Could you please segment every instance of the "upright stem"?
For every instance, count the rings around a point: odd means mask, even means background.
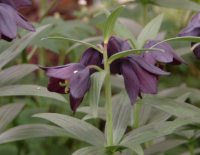
[[[141,107],[142,106],[141,102],[136,102],[134,106],[134,113],[133,111],[134,118],[134,128],[139,128],[139,122]]]
[[[106,106],[106,130],[107,134],[106,132],[107,138],[107,145],[111,146],[112,144],[113,146],[113,127],[112,108],[111,91],[111,86],[110,71],[110,67],[108,61],[107,48],[107,44],[104,44],[104,51],[103,55],[104,59],[104,68],[106,72],[105,83],[105,90]]]

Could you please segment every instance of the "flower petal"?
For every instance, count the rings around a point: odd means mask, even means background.
[[[158,76],[154,74],[152,74],[144,69],[135,62],[133,61],[131,61],[131,63],[132,67],[135,72],[135,73],[139,80],[140,86],[139,86],[141,91],[144,93],[149,93],[153,94],[157,93],[157,88]]]
[[[60,83],[64,83],[65,81],[60,79],[54,78],[50,78],[49,81],[47,89],[52,92],[56,92],[62,94],[66,94],[65,89],[65,87],[60,85]]]
[[[102,54],[95,49],[93,48],[88,48],[83,54],[81,60],[80,59],[80,64],[85,65],[83,66],[95,65],[101,67],[102,65],[102,61],[103,57]]]
[[[73,75],[70,81],[70,93],[73,98],[80,98],[84,97],[85,93],[88,91],[90,84],[90,73],[89,68],[85,68],[85,69],[79,71]]]
[[[160,75],[169,75],[170,73],[164,71],[157,67],[152,64],[148,63],[141,55],[134,55],[130,57],[129,56],[129,60],[133,62],[135,62],[139,65],[144,69],[149,72],[153,74]]]
[[[74,113],[75,111],[76,113],[76,110],[81,103],[83,99],[84,98],[74,98],[71,94],[70,97],[70,106]]]
[[[0,3],[4,3],[10,5],[15,8],[17,8],[25,6],[31,5],[31,1],[29,0],[0,0]]]
[[[200,45],[196,46],[198,47],[195,47],[193,51],[196,57],[200,59]],[[192,46],[195,46],[196,43],[192,43]]]
[[[78,63],[70,63],[72,64],[62,65],[64,66],[49,67],[45,67],[42,69],[46,70],[47,74],[47,76],[56,78],[66,80],[70,80],[70,79],[74,74],[74,73],[79,71],[85,68],[84,66]]]
[[[15,38],[16,38],[17,32],[17,26],[15,21],[15,17],[17,12],[11,7],[8,5],[1,3],[3,4],[0,4],[0,32],[1,36],[5,36],[7,38],[11,39],[11,40]]]
[[[136,74],[132,67],[132,66],[128,61],[124,61],[124,62],[121,67],[121,71],[122,75],[124,78],[125,87],[131,101],[131,104],[134,104],[136,101],[137,97],[140,93],[139,86],[139,79],[138,79]]]
[[[122,51],[130,50],[131,48],[127,40],[123,40],[117,37],[113,36],[109,39],[107,47],[108,55],[110,57],[112,55]]]

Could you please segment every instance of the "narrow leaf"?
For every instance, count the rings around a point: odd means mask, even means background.
[[[130,103],[130,101],[128,97],[125,95],[127,94],[123,92],[113,98],[113,102],[114,106],[113,107],[113,134],[114,144],[118,144],[121,139],[123,136],[126,130],[130,120],[131,109],[133,108]]]
[[[193,120],[191,119],[177,119],[173,121],[155,123],[149,124],[147,125],[134,130],[126,134],[126,135],[122,141],[120,145],[131,148],[131,147],[145,143],[145,142],[153,140],[160,137],[168,135],[174,132],[176,129],[185,125],[193,123]]]
[[[68,116],[54,113],[44,113],[40,114],[37,114],[33,116],[45,119],[50,121],[65,129],[71,136],[75,138],[86,142],[92,145],[99,146],[103,146],[105,143],[105,139],[104,135],[101,131],[90,124],[86,122],[73,117]]]
[[[16,127],[15,127],[4,132],[0,134],[0,144],[17,141],[22,140],[30,139],[31,138],[48,137],[67,136],[66,132],[62,129],[58,127],[48,125],[38,124],[35,124],[31,125],[23,125]]]
[[[148,23],[144,28],[139,35],[137,40],[138,44],[138,48],[142,48],[147,40],[155,39],[157,36],[161,26],[163,18],[163,14],[161,15],[160,15],[155,18]]]
[[[87,147],[80,149],[73,153],[72,155],[107,155],[106,152],[105,148],[99,147]]]
[[[116,21],[118,17],[122,11],[124,7],[125,6],[121,6],[119,7],[112,12],[107,19],[104,27],[104,43],[107,43],[113,31]]]
[[[10,85],[14,83],[31,73],[37,69],[38,69],[38,66],[37,65],[27,64],[23,64],[21,65],[17,65],[4,70],[0,72],[0,86],[5,85]]]
[[[5,105],[0,108],[0,132],[5,129],[10,122],[17,116],[22,109],[24,105],[25,104],[20,104],[14,103],[16,104],[11,104]]]
[[[3,52],[0,55],[0,68],[1,68],[12,60],[21,53],[24,48],[26,48],[29,43],[39,34],[51,25],[46,25],[41,27],[40,27],[35,31],[37,32],[30,32],[24,36],[20,39],[16,40],[12,46],[11,46]]]
[[[60,95],[56,93],[50,92],[44,87],[35,85],[9,85],[11,86],[6,86],[0,87],[0,96],[37,96],[46,97],[58,100],[63,102],[67,102],[65,98]]]
[[[94,45],[89,43],[90,42],[87,42],[83,41],[70,38],[64,37],[46,37],[48,38],[44,38],[41,40],[51,39],[62,40],[66,40],[78,43],[85,45],[89,47],[91,47],[95,49],[101,53],[102,53],[101,49]]]
[[[154,50],[159,51],[157,50],[162,51],[161,49],[153,48],[149,49],[133,49],[125,51],[120,52],[115,54],[110,57],[108,61],[109,61],[110,64],[114,61],[120,58],[125,57],[132,54],[138,54],[138,52],[147,51],[156,51]]]
[[[189,0],[180,0],[182,1],[178,0],[155,0],[154,4],[155,3],[158,5],[165,7],[179,9],[191,10],[196,11],[200,11],[200,5],[197,3],[193,2]]]
[[[87,100],[91,107],[93,112],[93,115],[96,116],[98,115],[98,108],[100,95],[102,86],[103,86],[104,78],[105,80],[106,72],[104,71],[100,71],[102,72],[98,72],[92,75],[91,78],[91,86],[88,92],[88,96]]]
[[[187,117],[191,117],[200,116],[200,109],[194,106],[183,102],[179,102],[175,100],[166,98],[162,98],[154,96],[152,97],[150,96],[143,99],[143,101],[144,103],[152,106],[168,113],[175,116],[184,118]]]

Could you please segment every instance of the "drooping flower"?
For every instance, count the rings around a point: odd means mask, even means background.
[[[159,43],[161,41],[157,40],[149,40],[144,46],[144,48],[150,48],[152,47],[160,50],[151,51],[147,51],[142,53],[143,56],[145,60],[153,64],[156,64],[156,62],[169,63],[176,65],[178,65],[184,63],[186,62],[181,58],[181,57],[176,54],[174,50],[169,44],[165,42]],[[160,44],[157,44],[158,43]]]
[[[29,0],[0,0],[0,3],[4,3],[9,5],[15,8],[23,7],[26,6],[31,5],[31,1]]]
[[[17,34],[17,28],[20,27],[30,31],[34,31],[34,30],[33,26],[29,23],[28,22],[24,17],[13,8],[9,5],[2,3],[0,3],[0,38],[5,40],[7,41],[11,41],[16,38]]]
[[[192,17],[191,21],[188,24],[179,34],[179,36],[183,37],[186,36],[193,36],[200,37],[200,12],[198,13]],[[195,47],[193,50],[194,53],[196,57],[200,59],[200,45],[196,46]],[[192,42],[191,45],[193,46],[197,43]]]
[[[88,48],[84,53],[80,61],[80,63],[72,63],[61,66],[51,67],[42,67],[46,72],[47,76],[51,79],[49,79],[48,90],[50,91],[59,93],[64,94],[70,94],[70,103],[71,109],[75,112],[78,106],[79,106],[83,99],[90,86],[90,76],[94,71],[94,69],[89,66],[94,65],[100,66],[102,62],[102,55],[94,49],[92,48]]]
[[[136,54],[115,60],[111,65],[111,73],[116,74],[120,74],[123,76],[126,90],[128,94],[132,104],[134,104],[138,96],[141,96],[141,93],[146,93],[155,94],[157,91],[158,76],[161,75],[166,75],[170,74],[166,72],[157,67],[153,64],[147,62],[141,54],[139,55],[134,55]],[[111,37],[108,43],[108,55],[110,56],[116,53],[127,50],[130,50],[131,48],[128,42],[128,41],[115,37]]]

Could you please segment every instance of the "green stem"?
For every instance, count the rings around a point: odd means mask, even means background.
[[[137,102],[136,104],[135,102],[134,109],[134,114],[133,112],[134,118],[134,128],[139,128],[139,124],[140,126],[139,122],[141,107],[142,106],[141,102]]]
[[[107,74],[106,73],[105,82],[105,91],[106,107],[106,126],[107,144],[108,146],[112,146],[113,144],[113,123],[112,112],[112,108],[111,91],[111,85],[110,70],[110,66],[108,62],[107,48],[107,44],[105,42],[104,47],[104,51],[103,55],[104,59],[104,68]]]
[[[148,9],[146,4],[144,5],[143,6],[143,23],[145,26],[148,20]]]
[[[189,149],[190,155],[195,155],[194,147],[191,143],[188,147]]]

